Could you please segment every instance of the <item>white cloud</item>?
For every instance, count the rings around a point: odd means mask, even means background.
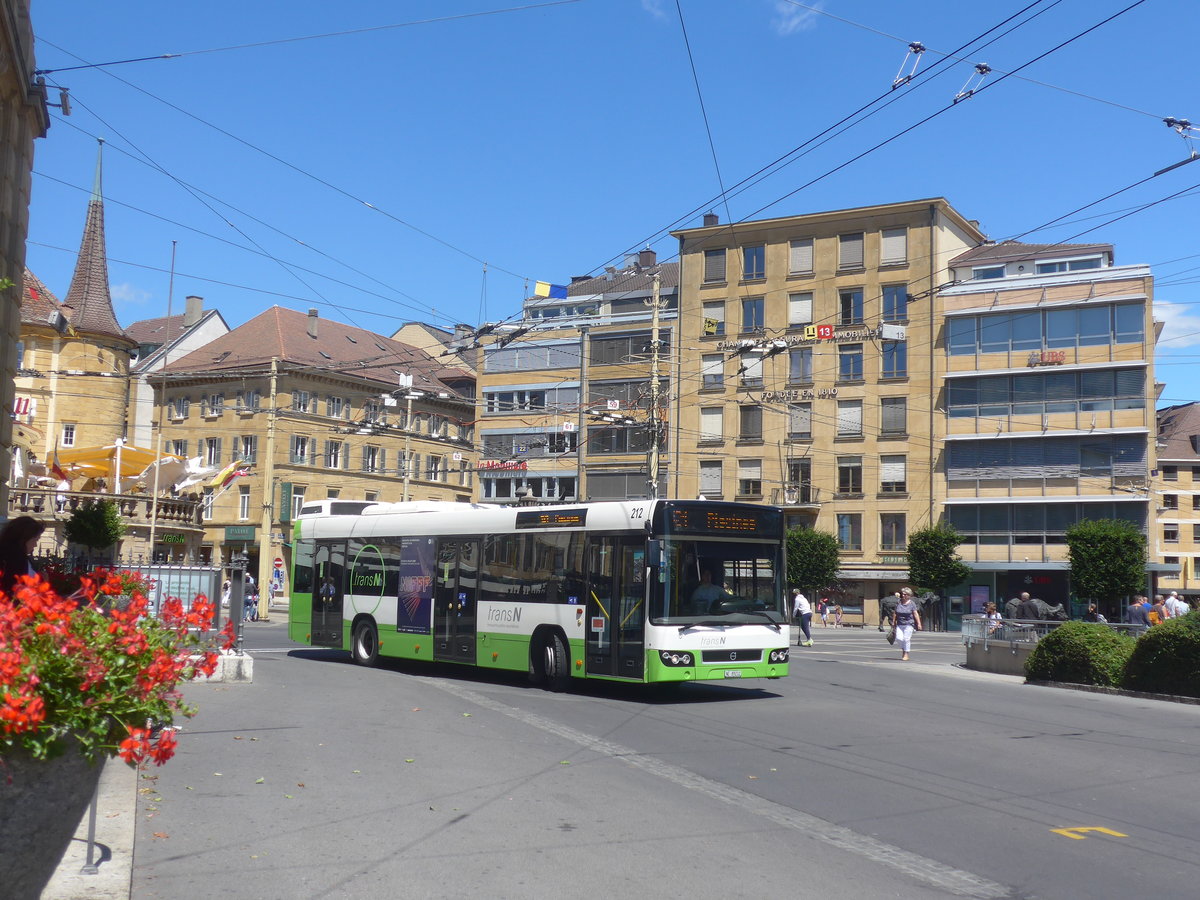
[[[656,18],[662,20],[666,20],[667,16],[665,6],[667,0],[641,0],[642,8]]]
[[[772,21],[772,26],[779,36],[789,36],[798,32],[810,30],[816,27],[818,14],[815,10],[821,10],[825,6],[821,1],[808,4],[812,9],[796,5],[785,0],[775,0],[774,6],[776,14]]]
[[[153,297],[152,293],[137,287],[129,282],[110,285],[110,296],[114,302],[129,305],[144,305]]]
[[[1167,352],[1193,346],[1200,345],[1200,312],[1188,305],[1159,300],[1155,300],[1153,306],[1154,318],[1161,320],[1165,323],[1163,331],[1158,343],[1160,350]]]

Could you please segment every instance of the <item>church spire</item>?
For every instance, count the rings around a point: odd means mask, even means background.
[[[123,338],[127,337],[116,319],[109,288],[104,222],[104,211],[102,191],[102,157],[103,139],[100,138],[92,196],[89,202],[82,239],[73,276],[64,304],[73,310],[70,320],[73,327],[78,331]]]

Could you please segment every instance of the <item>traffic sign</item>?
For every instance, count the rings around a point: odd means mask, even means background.
[[[284,566],[284,560],[280,557],[276,557],[274,560],[274,569],[282,569]]]

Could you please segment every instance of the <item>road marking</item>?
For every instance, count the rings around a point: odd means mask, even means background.
[[[916,880],[958,896],[991,900],[1012,897],[1012,892],[1005,886],[908,851],[863,834],[694,773],[651,756],[640,754],[630,748],[593,736],[527,711],[512,707],[451,681],[436,678],[425,681],[466,701],[507,716],[539,730],[553,734],[611,759],[626,763],[685,788],[724,802],[847,852],[899,871]]]
[[[1102,827],[1086,827],[1078,826],[1065,828],[1051,829],[1052,833],[1056,833],[1077,840],[1086,840],[1084,832],[1096,832],[1119,838],[1129,837],[1127,835]]]

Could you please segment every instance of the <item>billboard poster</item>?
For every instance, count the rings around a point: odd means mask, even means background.
[[[435,541],[430,537],[406,537],[401,540],[396,625],[397,632],[420,634],[431,634]]]

